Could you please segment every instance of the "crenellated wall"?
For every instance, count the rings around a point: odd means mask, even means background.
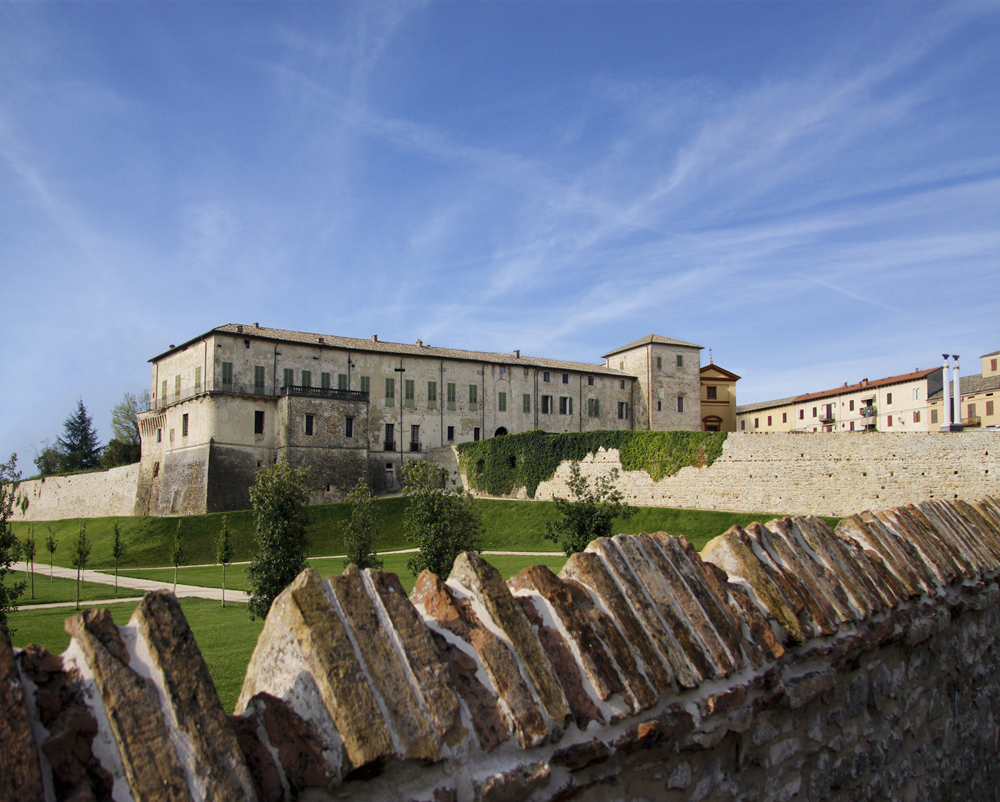
[[[394,574],[350,568],[338,578],[305,571],[274,603],[249,666],[235,715],[225,716],[176,599],[166,592],[147,595],[126,627],[116,627],[105,612],[88,612],[67,620],[72,645],[62,657],[0,645],[0,772],[10,799],[98,798],[133,799],[324,799],[506,802],[516,800],[811,800],[834,799],[996,800],[1000,786],[1000,650],[1000,504],[991,498],[975,502],[939,501],[846,517],[835,532],[817,518],[787,518],[727,531],[698,554],[686,541],[662,533],[596,540],[556,576],[543,567],[529,568],[507,582],[476,554],[460,555],[447,582],[425,571],[408,598]]]

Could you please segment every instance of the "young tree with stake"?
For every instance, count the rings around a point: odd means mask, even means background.
[[[118,575],[119,563],[125,558],[127,551],[127,547],[121,537],[120,529],[118,519],[115,519],[113,532],[112,551],[112,556],[115,562],[115,592],[118,593]]]
[[[222,528],[216,542],[216,554],[217,562],[222,565],[223,569],[222,582],[222,597],[221,606],[225,608],[226,566],[232,561],[233,553],[233,548],[229,537],[227,517],[223,515],[222,524]]]
[[[45,542],[45,548],[50,554],[50,584],[53,579],[53,564],[54,554],[57,549],[58,541],[54,538],[51,526],[48,526],[48,536]]]
[[[72,562],[72,566],[77,570],[77,582],[76,609],[80,610],[81,572],[85,572],[86,563],[92,547],[92,543],[86,536],[86,524],[82,521],[80,522],[78,536],[75,545],[75,550]]]
[[[178,567],[184,563],[186,558],[184,550],[180,538],[181,521],[178,519],[173,546],[171,558],[174,569],[173,592],[176,593]]]
[[[37,545],[34,534],[33,527],[33,523],[29,527],[29,534],[22,545],[22,550],[30,573],[31,589],[31,599],[34,599],[33,562],[37,549]]]

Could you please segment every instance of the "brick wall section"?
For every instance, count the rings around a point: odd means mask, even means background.
[[[179,604],[167,591],[148,594],[126,626],[117,627],[105,609],[68,618],[71,645],[61,658],[36,647],[14,651],[0,638],[0,694],[17,713],[0,730],[0,776],[15,778],[5,799],[44,799],[126,797],[189,800],[343,799],[386,802],[474,802],[635,799],[706,800],[998,800],[1000,785],[1000,504],[990,498],[977,502],[939,501],[846,517],[834,532],[818,518],[786,518],[722,533],[699,554],[685,541],[662,533],[595,540],[556,576],[543,567],[528,568],[507,582],[478,555],[460,555],[446,583],[425,571],[408,599],[395,574],[353,568],[323,580],[314,569],[304,572],[275,600],[249,666],[234,716],[225,716]]]
[[[70,518],[116,517],[133,516],[139,475],[139,463],[112,469],[107,471],[27,481],[20,484],[19,491],[28,498],[28,506],[24,513],[17,511],[14,519],[26,521],[55,520]]]
[[[1000,432],[965,432],[960,434],[918,433],[895,434],[879,432],[860,434],[729,434],[722,455],[709,468],[682,468],[677,475],[654,482],[645,471],[622,472],[617,450],[603,451],[580,464],[585,476],[607,475],[614,467],[620,471],[618,486],[624,490],[628,501],[635,505],[765,512],[781,514],[813,514],[839,517],[861,509],[885,509],[922,499],[971,499],[1000,493]],[[540,484],[534,498],[568,497],[569,464],[562,464],[553,478]]]

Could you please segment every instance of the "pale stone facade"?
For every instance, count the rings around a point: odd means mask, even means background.
[[[248,507],[248,489],[258,468],[284,457],[293,465],[312,468],[315,503],[342,499],[361,475],[377,490],[397,488],[402,464],[435,448],[538,428],[550,433],[632,429],[701,429],[699,346],[653,335],[607,355],[603,365],[434,347],[418,342],[413,345],[305,333],[229,323],[152,358],[150,410],[140,416],[142,458],[135,514],[184,514]]]
[[[731,432],[736,431],[737,410],[736,397],[736,383],[741,377],[710,362],[700,369],[702,430]]]

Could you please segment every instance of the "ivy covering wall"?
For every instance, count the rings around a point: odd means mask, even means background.
[[[645,470],[654,481],[675,474],[683,467],[699,465],[710,466],[722,452],[727,432],[651,431],[613,431],[607,430],[560,434],[547,434],[538,429],[526,433],[496,437],[481,441],[463,443],[458,446],[459,463],[473,489],[494,496],[510,495],[516,488],[525,487],[528,497],[533,498],[539,484],[553,476],[560,463],[567,461],[579,461],[603,448],[618,449],[624,470]]]

